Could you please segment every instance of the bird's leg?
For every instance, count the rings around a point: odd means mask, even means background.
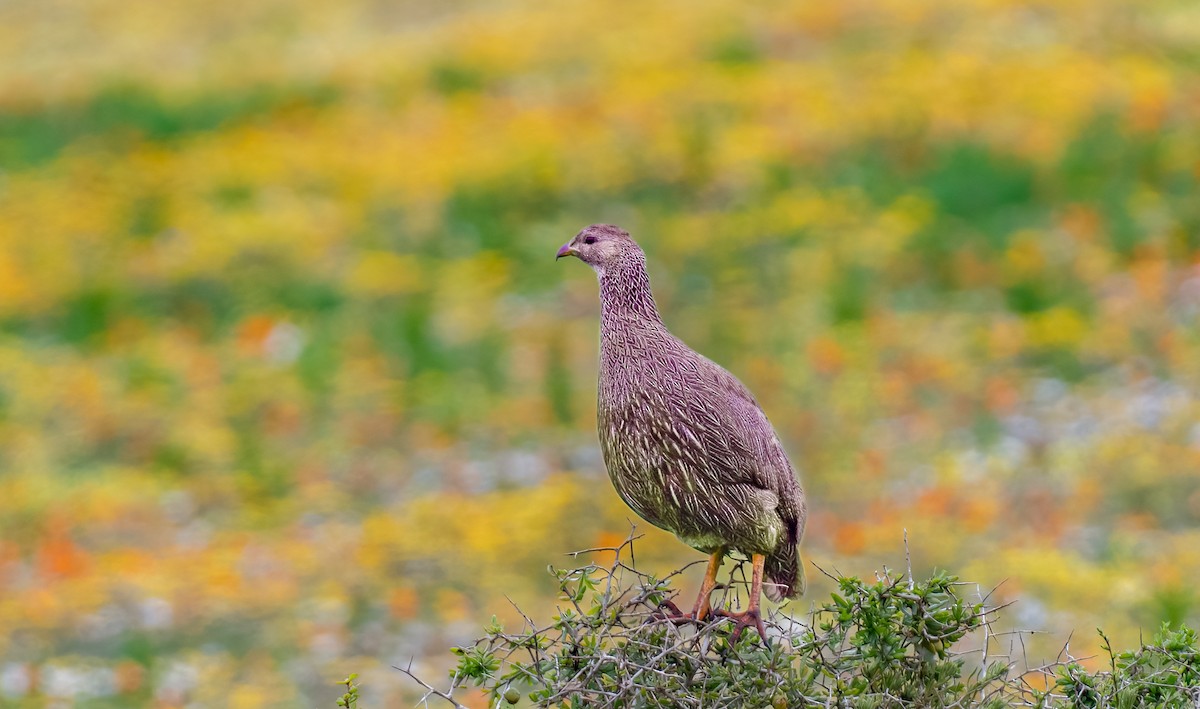
[[[655,615],[679,625],[695,621],[703,621],[711,612],[709,596],[716,585],[716,575],[723,562],[723,558],[726,552],[725,548],[720,548],[710,556],[706,572],[697,601],[690,615],[684,614],[672,601],[664,600],[659,605]]]
[[[760,603],[765,555],[761,554],[753,554],[751,558],[753,572],[749,599],[747,608],[740,612],[731,612],[718,609],[713,613],[736,620],[737,624],[731,637],[731,644],[736,645],[744,629],[753,622],[763,642],[768,643],[767,637],[760,613]]]
[[[725,549],[719,547],[710,557],[706,572],[692,615],[698,621],[704,621],[710,614],[710,595],[716,584],[716,576],[723,561]]]

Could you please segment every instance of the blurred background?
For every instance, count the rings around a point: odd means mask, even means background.
[[[852,0],[836,3],[701,1],[455,2],[352,0],[136,3],[120,0],[7,0],[0,15],[0,704],[18,707],[331,707],[343,675],[360,672],[365,706],[395,706],[416,688],[392,663],[442,678],[450,644],[472,640],[491,616],[517,621],[506,595],[541,622],[553,615],[555,586],[545,566],[570,564],[566,551],[623,540],[632,517],[608,484],[594,435],[598,309],[595,277],[577,262],[554,263],[555,249],[589,222],[618,222],[642,241],[667,325],[755,390],[799,466],[812,504],[805,554],[824,568],[867,577],[885,564],[902,569],[906,528],[917,573],[946,568],[1013,604],[1002,622],[1046,633],[1027,641],[1031,660],[1054,656],[1073,631],[1072,654],[1091,655],[1101,625],[1120,649],[1161,624],[1200,617],[1200,5],[1184,0]],[[662,574],[700,555],[643,524],[638,565]],[[828,582],[810,566],[811,592],[792,611],[828,595]]]

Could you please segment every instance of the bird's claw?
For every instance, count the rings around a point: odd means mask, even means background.
[[[730,646],[736,646],[745,628],[753,624],[757,631],[764,645],[771,646],[765,630],[760,611],[756,609],[750,609],[739,612],[733,612],[715,608],[712,612],[714,616],[728,618],[735,621],[736,625],[730,638]]]
[[[682,625],[695,622],[696,618],[691,614],[683,613],[671,600],[665,600],[659,603],[658,608],[654,611],[653,616],[659,619],[668,621],[678,625]]]

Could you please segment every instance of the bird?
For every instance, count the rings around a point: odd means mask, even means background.
[[[644,251],[624,229],[607,223],[586,227],[558,250],[556,260],[573,256],[593,268],[599,280],[600,336],[597,426],[603,460],[613,486],[622,500],[644,520],[677,536],[682,542],[709,556],[706,572],[690,617],[671,606],[675,618],[701,622],[715,615],[735,620],[734,641],[751,623],[767,643],[760,607],[762,592],[774,601],[799,597],[805,590],[805,575],[799,549],[807,516],[806,497],[792,465],[769,420],[749,390],[729,371],[693,350],[668,330],[660,315],[651,290]],[[750,558],[752,569],[751,587],[744,611],[713,610],[710,598],[723,559],[733,551]]]

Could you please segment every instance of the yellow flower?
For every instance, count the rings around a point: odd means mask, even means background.
[[[361,295],[372,296],[408,294],[421,290],[424,286],[425,281],[420,262],[415,256],[383,251],[366,251],[360,254],[359,259],[346,278],[346,287],[350,292]]]
[[[1088,324],[1079,312],[1067,306],[1057,306],[1046,311],[1032,314],[1026,318],[1028,342],[1037,347],[1066,348],[1078,345],[1088,334]]]

